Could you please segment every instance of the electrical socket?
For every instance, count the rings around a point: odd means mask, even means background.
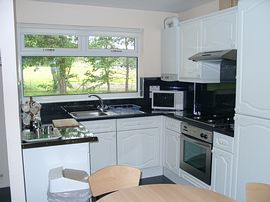
[[[149,98],[152,98],[152,91],[159,91],[160,90],[160,86],[158,85],[150,85],[149,88]]]

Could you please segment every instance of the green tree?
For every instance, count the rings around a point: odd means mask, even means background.
[[[136,67],[135,66],[134,60],[130,60],[129,56],[128,58],[127,56],[126,59],[124,66],[125,64],[126,69],[125,84],[125,91],[128,92],[129,88],[128,89],[129,85],[129,76],[130,68],[134,67],[132,68]],[[134,45],[134,40],[133,38],[129,38],[125,37],[124,39],[124,43],[123,41],[126,51],[130,45]]]
[[[113,77],[114,72],[112,68],[118,59],[117,57],[90,57],[85,59],[86,62],[90,62],[93,68],[92,72],[91,69],[84,74],[87,76],[87,80],[86,78],[83,83],[88,83],[95,84],[90,87],[91,91],[92,90],[104,84],[108,85],[107,86],[107,92],[110,92],[111,88],[110,87],[110,81]],[[100,49],[98,48],[109,49],[115,49],[115,42],[113,38],[114,37],[94,37],[89,43],[89,47],[95,49],[95,48]],[[97,74],[98,70],[99,71],[101,72]]]
[[[93,71],[88,71],[84,74],[88,77],[83,83],[91,82],[89,83],[96,82],[96,84],[90,87],[92,90],[104,84],[108,85],[107,86],[107,91],[110,92],[110,82],[113,78],[114,72],[112,68],[114,66],[125,67],[125,91],[128,92],[130,68],[136,68],[136,62],[132,59],[128,57],[97,57],[91,58],[85,62],[90,62],[93,67]],[[112,50],[123,49],[127,50],[134,45],[134,38],[122,37],[92,37],[89,43],[89,48],[96,49],[107,49]],[[100,70],[102,72],[97,76],[96,71]]]
[[[73,63],[76,59],[76,57],[62,57],[42,56],[38,57],[34,56],[32,57],[23,57],[22,63],[24,68],[35,66],[38,68],[40,66],[50,66],[53,82],[52,80],[53,86],[52,84],[53,91],[57,92],[60,94],[66,94],[67,90],[67,87],[72,87],[69,82],[69,79],[75,77],[76,75],[71,73],[71,67]],[[57,35],[26,35],[24,41],[26,47],[33,48],[74,48],[77,46],[76,43],[77,38],[75,36]]]

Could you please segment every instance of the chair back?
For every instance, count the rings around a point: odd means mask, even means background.
[[[139,185],[139,182],[141,173],[139,169],[127,166],[115,165],[117,166],[109,166],[104,168],[97,171],[91,175],[90,175],[88,179],[90,188],[91,191],[93,196],[95,197],[108,193],[122,189],[137,186]]]
[[[261,183],[248,183],[246,186],[246,194],[247,202],[270,202],[270,185]]]

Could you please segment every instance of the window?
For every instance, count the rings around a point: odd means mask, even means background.
[[[126,95],[126,97],[135,96],[139,96],[138,67],[139,61],[138,46],[138,42],[140,34],[140,30],[125,30],[99,29],[84,27],[68,27],[68,28],[33,26],[22,24],[19,29],[20,31],[20,40],[21,82],[21,86],[23,97],[31,96],[38,97],[58,97],[63,98],[69,96],[69,101],[71,96],[75,98],[79,95],[92,94],[111,95]]]

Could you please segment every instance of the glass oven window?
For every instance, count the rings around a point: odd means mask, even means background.
[[[198,145],[191,142],[185,141],[184,142],[184,152],[183,161],[193,167],[199,170],[204,173],[206,172],[207,150],[206,152],[206,149]]]

